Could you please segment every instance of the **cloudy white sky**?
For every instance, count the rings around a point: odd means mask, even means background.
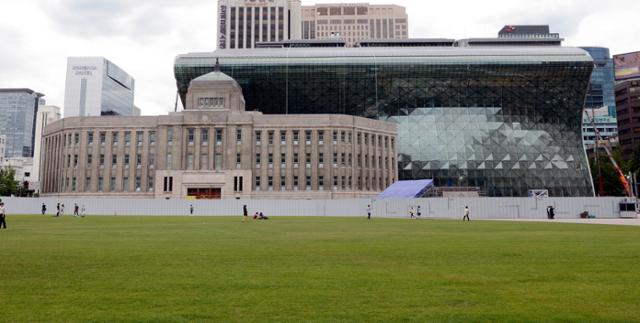
[[[145,115],[163,114],[173,109],[175,98],[175,81],[173,75],[173,59],[179,53],[215,50],[217,0],[0,0],[0,88],[26,87],[44,93],[48,104],[63,106],[66,60],[67,56],[105,56],[131,74],[136,80],[136,103]],[[410,37],[445,37],[450,38],[493,37],[504,24],[550,24],[552,30],[567,39],[565,44],[571,46],[603,46],[611,48],[613,54],[640,50],[640,0],[482,0],[463,1],[457,0],[436,1],[424,0],[368,0],[375,4],[395,3],[406,7],[409,15]],[[327,0],[302,0],[303,4],[344,2]]]

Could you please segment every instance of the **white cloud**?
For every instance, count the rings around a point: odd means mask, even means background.
[[[173,61],[176,55],[189,52],[213,51],[216,41],[216,0],[23,0],[19,1],[1,1],[0,10],[0,87],[28,87],[45,94],[49,104],[63,106],[66,62],[67,56],[105,56],[133,75],[136,80],[136,104],[148,115],[165,113],[173,109],[176,89],[173,73]],[[493,37],[504,24],[550,24],[553,32],[558,32],[567,39],[566,44],[574,46],[609,46],[613,53],[640,50],[640,26],[636,22],[640,7],[640,2],[629,0],[610,0],[603,6],[601,0],[537,0],[433,1],[405,0],[369,0],[374,4],[394,3],[408,7],[411,37],[445,37],[450,38]],[[338,0],[316,1],[342,3]],[[303,4],[311,4],[316,2],[303,0]]]

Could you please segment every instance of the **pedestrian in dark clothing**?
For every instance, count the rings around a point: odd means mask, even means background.
[[[45,204],[43,202],[42,205],[41,209],[42,215],[45,215],[46,214],[47,208]]]
[[[56,217],[58,217],[60,216],[60,203],[57,203],[56,210],[57,208]]]
[[[192,204],[190,206],[190,215],[193,215],[194,211],[194,208]]]
[[[3,229],[7,229],[6,220],[6,212],[4,204],[4,202],[0,202],[0,229],[5,228]]]
[[[76,202],[74,205],[74,214],[73,212],[74,217],[80,216],[79,215],[79,206]]]
[[[549,211],[549,215],[551,220],[554,220],[555,218],[555,208],[552,206],[550,206]]]
[[[367,208],[367,216],[368,220],[372,220],[371,219],[372,208],[371,205],[368,205]]]
[[[248,212],[247,205],[243,205],[243,223],[247,222],[248,220]]]
[[[465,206],[464,211],[463,221],[465,221],[465,219],[468,221],[470,221],[470,210],[468,206]]]

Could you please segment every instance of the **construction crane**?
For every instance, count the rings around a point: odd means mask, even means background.
[[[588,112],[585,112],[591,123],[595,133],[596,137],[596,142],[604,142],[603,148],[604,148],[609,159],[617,173],[619,181],[620,181],[629,197],[634,198],[634,195],[629,181],[626,176],[617,163],[609,146],[610,140],[603,140],[597,127],[595,121],[595,115],[589,116]],[[598,147],[597,144],[596,145],[596,155]],[[599,180],[601,181],[601,177]]]

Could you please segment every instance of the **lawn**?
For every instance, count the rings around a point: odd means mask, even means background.
[[[180,322],[203,321],[236,322],[333,322],[337,321],[382,322],[493,322],[500,321],[523,322],[640,322],[640,228],[628,227],[545,223],[473,222],[418,220],[372,220],[349,218],[277,218],[263,222],[241,223],[241,218],[168,218],[120,217],[56,218],[37,216],[9,216],[9,230],[0,232],[0,321],[13,322],[122,322]]]

